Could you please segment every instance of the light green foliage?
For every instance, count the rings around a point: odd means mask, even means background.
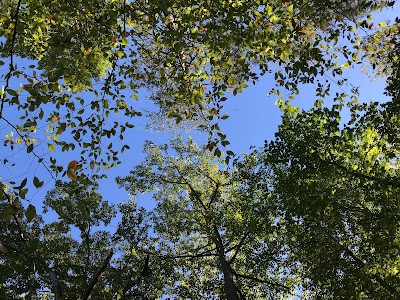
[[[285,116],[275,141],[268,143],[262,156],[263,165],[273,170],[273,181],[271,187],[285,216],[289,233],[293,237],[289,245],[304,269],[304,275],[310,279],[308,286],[314,293],[313,299],[394,299],[399,297],[398,260],[400,249],[398,228],[399,200],[399,122],[398,115],[388,119],[388,110],[391,106],[372,103],[368,105],[358,105],[351,107],[352,118],[348,124],[341,126],[341,106],[336,105],[331,109],[319,109]]]

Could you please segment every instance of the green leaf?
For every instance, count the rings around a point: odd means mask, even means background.
[[[35,205],[34,207],[31,203],[27,208],[25,214],[26,217],[29,222],[33,220],[37,215]]]
[[[28,189],[21,189],[18,194],[22,199],[25,199],[26,195],[28,191]]]
[[[33,144],[29,144],[27,147],[27,153],[31,153],[33,150],[34,149],[34,145]]]
[[[41,181],[38,179],[39,178],[35,176],[33,179],[33,183],[36,188],[39,188],[43,186],[44,182],[45,181]]]
[[[12,216],[15,212],[11,205],[7,205],[5,209],[4,210],[3,215],[3,219],[6,223],[10,222],[10,221],[12,217]]]
[[[53,152],[57,151],[56,150],[55,146],[52,144],[48,144],[48,149]]]

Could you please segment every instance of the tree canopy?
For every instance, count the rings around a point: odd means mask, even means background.
[[[185,1],[68,0],[64,1],[26,0],[0,0],[0,64],[2,88],[0,92],[1,171],[22,168],[23,178],[0,173],[0,294],[9,299],[233,299],[400,299],[399,262],[399,125],[400,19],[374,24],[372,14],[395,5],[395,1],[299,1],[240,1]],[[272,82],[270,91],[282,113],[282,120],[274,139],[266,142],[264,147],[240,156],[229,148],[229,137],[219,127],[229,116],[224,114],[224,103],[264,76]],[[160,146],[148,140],[144,147],[146,157],[127,174],[121,174],[115,180],[130,196],[129,200],[104,199],[99,190],[99,179],[107,177],[107,169],[122,163],[120,155],[132,147],[123,139],[145,114],[156,127],[159,121],[175,129],[175,137]],[[361,103],[357,86],[347,77],[346,70],[357,68],[372,77],[384,77],[386,102]],[[314,107],[303,111],[291,103],[305,87],[315,90]],[[192,138],[184,138],[179,134],[182,123],[206,132],[208,139],[204,145],[197,145]],[[18,159],[22,154],[44,171],[29,173]],[[155,206],[152,210],[141,207],[135,199],[141,194],[149,194]],[[40,203],[30,201],[31,194],[46,187],[47,194]],[[157,110],[148,112],[144,100],[150,100]],[[75,155],[67,164],[63,163],[63,155]]]

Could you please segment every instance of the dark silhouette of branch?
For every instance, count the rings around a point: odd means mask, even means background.
[[[234,254],[230,260],[229,261],[230,264],[233,263],[236,257],[239,252],[240,249],[244,243],[245,239],[250,235],[250,232],[247,232],[242,238],[239,243],[239,244],[234,247],[236,250]]]
[[[81,299],[83,300],[87,300],[90,299],[91,295],[96,284],[98,283],[99,279],[101,276],[105,271],[109,265],[111,259],[113,255],[113,251],[111,251],[107,256],[98,271],[94,275],[91,280],[89,284],[86,289],[85,293]]]
[[[258,282],[267,284],[273,286],[281,288],[286,290],[290,290],[290,288],[282,284],[266,280],[265,280],[248,275],[237,273],[234,271],[233,271],[235,276],[243,278],[250,280],[256,281]]]

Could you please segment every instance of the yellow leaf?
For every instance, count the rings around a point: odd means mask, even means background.
[[[59,116],[55,116],[52,118],[52,122],[54,123],[60,121],[60,117]]]

